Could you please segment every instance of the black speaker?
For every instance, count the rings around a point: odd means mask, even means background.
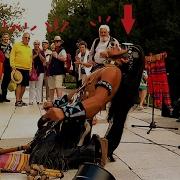
[[[80,166],[78,170],[78,171],[73,179],[74,180],[116,180],[112,174],[103,168],[96,164],[91,163],[87,162],[86,162],[81,165]]]

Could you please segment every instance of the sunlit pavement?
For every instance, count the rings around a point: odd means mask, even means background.
[[[140,111],[136,109],[132,109],[128,117],[124,130],[123,139],[122,137],[121,143],[115,152],[115,156],[116,162],[106,164],[105,169],[112,173],[117,180],[180,180],[180,149],[177,147],[180,146],[180,130],[170,130],[159,128],[155,128],[147,135],[148,128],[131,127],[133,124],[138,125],[148,125],[152,118],[152,108],[149,107]],[[15,101],[13,92],[8,95],[12,101],[9,103],[0,103],[0,147],[4,148],[17,146],[25,144],[31,140],[37,129],[36,123],[38,119],[44,112],[41,105],[36,105],[24,107],[17,107],[16,109],[14,105]],[[180,127],[180,123],[176,123],[176,119],[162,117],[159,110],[155,109],[155,114],[154,118],[158,125],[161,125],[167,127]],[[99,119],[98,124],[93,127],[93,132],[103,136],[107,128],[106,117],[106,110],[97,115]],[[2,173],[0,176],[0,180],[22,180],[26,179],[26,174],[18,174]],[[64,173],[65,177],[62,179],[71,180],[74,176],[77,170],[70,170]],[[28,92],[26,92],[24,100],[28,104]]]

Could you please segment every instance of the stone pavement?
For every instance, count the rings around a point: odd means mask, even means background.
[[[117,180],[180,180],[180,149],[177,148],[180,146],[180,130],[171,130],[160,128],[153,128],[150,134],[146,134],[149,128],[130,127],[134,124],[137,125],[143,125],[148,126],[152,118],[152,108],[149,107],[141,111],[139,111],[133,107],[129,114],[125,125],[123,137],[119,146],[116,150],[115,153],[116,162],[112,163],[108,162],[105,167]],[[15,102],[14,93],[10,93],[11,101],[10,103],[0,103],[0,147],[3,148],[12,147],[25,144],[31,140],[37,129],[36,123],[39,117],[44,113],[41,105],[37,105],[15,108],[14,103]],[[174,127],[180,127],[180,123],[176,123],[176,119],[162,117],[159,110],[155,108],[155,114],[154,118],[157,126]],[[106,112],[103,111],[98,115],[99,119],[98,124],[93,127],[93,132],[103,136],[107,128],[106,117]],[[0,173],[0,180],[25,180],[27,175],[20,174]],[[68,180],[72,180],[77,170],[71,170],[65,173],[65,177],[62,179]],[[28,104],[28,96],[26,91],[25,100]]]

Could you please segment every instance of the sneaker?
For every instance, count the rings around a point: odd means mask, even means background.
[[[38,105],[42,105],[44,103],[42,102],[37,102]]]
[[[0,100],[1,104],[3,102],[10,102],[10,100],[2,97],[3,96],[0,96]]]
[[[21,102],[22,106],[27,106],[27,103],[23,102],[22,100]]]
[[[17,101],[16,103],[15,101],[15,106],[18,107],[22,107],[22,105],[21,101]]]
[[[139,110],[143,110],[145,108],[142,106],[138,106],[137,110],[138,109]]]
[[[10,100],[8,99],[4,99],[4,102],[10,102]]]

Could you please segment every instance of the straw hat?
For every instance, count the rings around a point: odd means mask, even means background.
[[[17,70],[13,70],[11,73],[11,79],[14,83],[19,84],[20,84],[23,78],[21,72]]]
[[[8,90],[11,92],[16,90],[17,84],[11,80],[8,86]]]

